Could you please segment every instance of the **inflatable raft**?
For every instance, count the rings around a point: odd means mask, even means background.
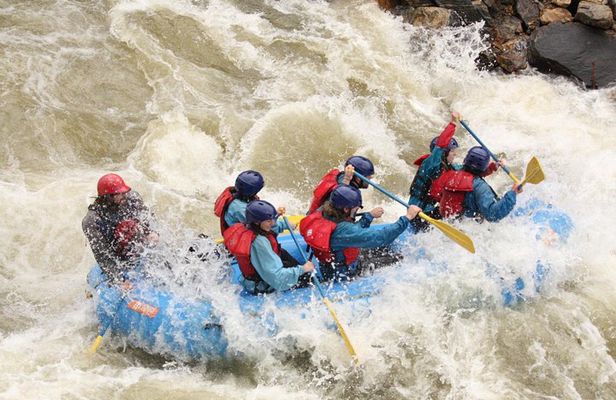
[[[101,328],[108,326],[113,334],[123,337],[128,344],[154,354],[161,354],[183,359],[211,359],[228,357],[228,343],[220,316],[208,300],[195,300],[176,295],[153,285],[145,279],[132,281],[132,287],[128,293],[107,283],[107,278],[96,264],[87,276],[88,283],[95,294],[97,315]],[[532,199],[514,211],[512,218],[528,218],[537,228],[537,240],[565,242],[573,227],[572,221],[567,214],[539,200]],[[313,289],[309,287],[262,296],[254,296],[238,289],[240,310],[247,316],[260,316],[264,311],[264,302],[273,300],[278,308],[297,308],[299,313],[310,302],[319,300]],[[323,285],[327,295],[335,302],[355,302],[369,305],[370,299],[377,295],[387,283],[384,274],[376,274],[359,277],[351,281]],[[524,301],[529,291],[539,292],[546,278],[549,266],[538,259],[532,279],[516,278],[512,284],[502,286],[502,304],[508,306]],[[295,257],[301,259],[297,249],[289,234],[279,235],[279,243]],[[236,264],[232,262],[229,275],[231,280],[239,283],[240,273]],[[267,332],[276,333],[275,322],[262,318],[254,318],[255,323],[268,323]],[[421,257],[422,251],[415,252],[417,258]],[[443,266],[434,267],[443,273]]]

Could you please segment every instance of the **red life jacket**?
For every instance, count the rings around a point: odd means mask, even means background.
[[[332,252],[330,243],[331,235],[338,225],[334,222],[324,218],[321,211],[316,211],[303,219],[300,224],[300,232],[310,246],[318,260],[322,263],[330,263],[335,261],[333,252]],[[360,248],[352,248],[348,247],[343,251],[346,265],[351,265],[358,257],[360,252]]]
[[[323,176],[320,182],[314,190],[312,199],[308,214],[314,213],[317,209],[323,205],[328,198],[331,193],[338,185],[337,177],[340,173],[340,169],[333,169]]]
[[[475,176],[469,172],[465,171],[459,171],[449,170],[442,174],[440,178],[443,190],[440,199],[440,212],[443,217],[454,217],[460,214],[464,211],[464,200],[467,193],[473,191],[473,181]]]
[[[446,175],[448,171],[445,171],[433,181],[428,194],[429,198],[435,202],[439,202],[442,196],[445,184],[447,177]]]
[[[224,234],[224,231],[229,228],[229,227],[225,221],[224,217],[228,208],[230,204],[235,198],[234,196],[235,190],[234,186],[230,186],[225,189],[218,197],[215,202],[214,209],[215,215],[219,217],[220,221],[220,226],[221,234]]]
[[[262,280],[258,273],[250,261],[250,253],[252,244],[256,238],[257,234],[253,231],[247,228],[245,224],[241,223],[236,223],[227,229],[223,234],[225,245],[229,251],[236,259],[243,276],[247,279],[258,282]],[[280,255],[280,250],[275,233],[271,232],[266,236],[269,241],[275,253]]]
[[[139,225],[139,221],[135,219],[126,219],[117,224],[114,230],[114,237],[116,244],[116,254],[122,259],[127,259],[137,254],[133,254],[137,249],[138,245],[142,243],[144,237],[143,228]]]

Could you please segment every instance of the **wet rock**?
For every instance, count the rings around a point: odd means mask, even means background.
[[[383,9],[389,11],[393,10],[396,6],[397,4],[395,0],[377,0],[378,5]]]
[[[515,11],[522,21],[523,21],[525,29],[530,30],[535,29],[538,25],[540,13],[539,6],[534,0],[516,0],[515,5]]]
[[[616,82],[616,55],[616,39],[602,31],[579,23],[570,23],[568,24],[551,24],[540,27],[532,34],[529,50],[529,62],[542,72],[551,73],[572,77],[584,82],[587,87],[591,87],[593,83],[593,61],[595,65],[595,82],[598,87],[603,87]]]
[[[380,8],[386,11],[388,11],[395,15],[403,15],[406,11],[409,5],[406,0],[376,0]]]
[[[571,2],[571,0],[551,0],[551,4],[552,4],[558,7],[566,8],[570,6]]]
[[[526,37],[521,37],[509,41],[500,46],[501,52],[496,58],[498,63],[504,71],[510,73],[524,69],[528,67],[527,58],[528,41]]]
[[[495,35],[495,40],[499,42],[506,42],[514,38],[518,34],[523,33],[522,22],[518,18],[511,16],[505,15],[495,21],[495,27],[494,31]]]
[[[481,52],[478,57],[474,60],[476,65],[479,70],[491,71],[496,70],[499,66],[497,61],[496,56],[491,48],[486,50]]]
[[[497,0],[481,0],[481,1],[487,8],[490,13],[490,15],[497,14],[500,8],[500,2]]]
[[[571,14],[567,9],[563,8],[555,8],[549,9],[545,8],[541,13],[540,21],[542,25],[546,25],[555,22],[562,22],[560,23],[570,22],[573,20],[573,16]]]
[[[608,4],[610,7],[614,16],[615,21],[616,19],[616,0],[608,0]]]
[[[431,7],[436,5],[436,3],[431,0],[407,0],[407,2],[408,6],[413,8],[420,7]]]
[[[492,19],[487,6],[480,0],[433,0],[434,4],[440,7],[454,10],[461,19],[463,23],[468,24],[476,22],[484,21],[488,24],[490,24]]]
[[[409,20],[412,25],[433,28],[439,28],[450,25],[456,22],[455,12],[452,10],[436,7],[419,7],[409,14]]]
[[[612,10],[609,6],[601,4],[597,4],[584,0],[579,3],[577,11],[575,15],[575,20],[584,24],[602,29],[611,29],[614,23],[614,18]]]

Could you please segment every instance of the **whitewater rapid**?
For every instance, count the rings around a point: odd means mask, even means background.
[[[529,72],[506,76],[476,70],[474,60],[487,46],[479,26],[425,32],[381,11],[372,0],[307,1],[303,0],[130,0],[33,2],[0,1],[0,205],[0,399],[188,399],[436,398],[441,399],[616,399],[616,294],[616,244],[614,199],[616,195],[616,90],[586,91],[570,81]],[[86,275],[94,261],[81,230],[81,220],[93,198],[98,177],[109,171],[120,173],[156,213],[169,252],[202,232],[217,236],[213,202],[240,170],[261,170],[267,182],[261,196],[297,215],[306,211],[312,190],[319,177],[354,153],[370,157],[376,165],[375,181],[405,198],[414,170],[412,162],[427,150],[429,140],[447,124],[450,110],[458,110],[493,151],[506,153],[511,168],[519,177],[532,154],[540,159],[547,177],[544,183],[526,188],[519,201],[538,196],[570,214],[576,226],[567,243],[546,252],[553,269],[544,292],[513,309],[501,306],[498,285],[485,274],[485,262],[497,265],[502,276],[530,276],[540,249],[528,224],[509,220],[498,224],[461,223],[460,227],[474,239],[478,254],[470,256],[434,231],[416,238],[434,262],[448,263],[447,274],[431,275],[427,263],[402,262],[412,279],[402,282],[390,280],[383,295],[373,302],[369,316],[360,319],[350,305],[337,305],[338,316],[349,323],[349,331],[365,366],[355,372],[322,304],[313,302],[306,317],[272,309],[282,330],[274,338],[244,322],[233,286],[219,279],[218,264],[184,266],[203,279],[190,289],[211,299],[223,314],[232,348],[247,355],[239,360],[187,363],[148,355],[109,335],[97,356],[84,352],[97,334],[93,303],[86,298]],[[385,221],[394,221],[404,210],[372,189],[366,191],[364,204],[386,207]],[[512,184],[504,173],[489,180],[500,194]],[[461,127],[456,134],[464,150],[475,144]]]

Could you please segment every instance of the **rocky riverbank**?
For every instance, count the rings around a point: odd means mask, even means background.
[[[616,0],[378,0],[379,5],[386,10],[403,17],[404,21],[419,26],[436,29],[448,26],[458,26],[483,21],[492,47],[476,61],[481,68],[499,68],[507,73],[514,73],[532,66],[543,72],[567,76],[577,80],[589,88],[597,88],[616,84]]]

